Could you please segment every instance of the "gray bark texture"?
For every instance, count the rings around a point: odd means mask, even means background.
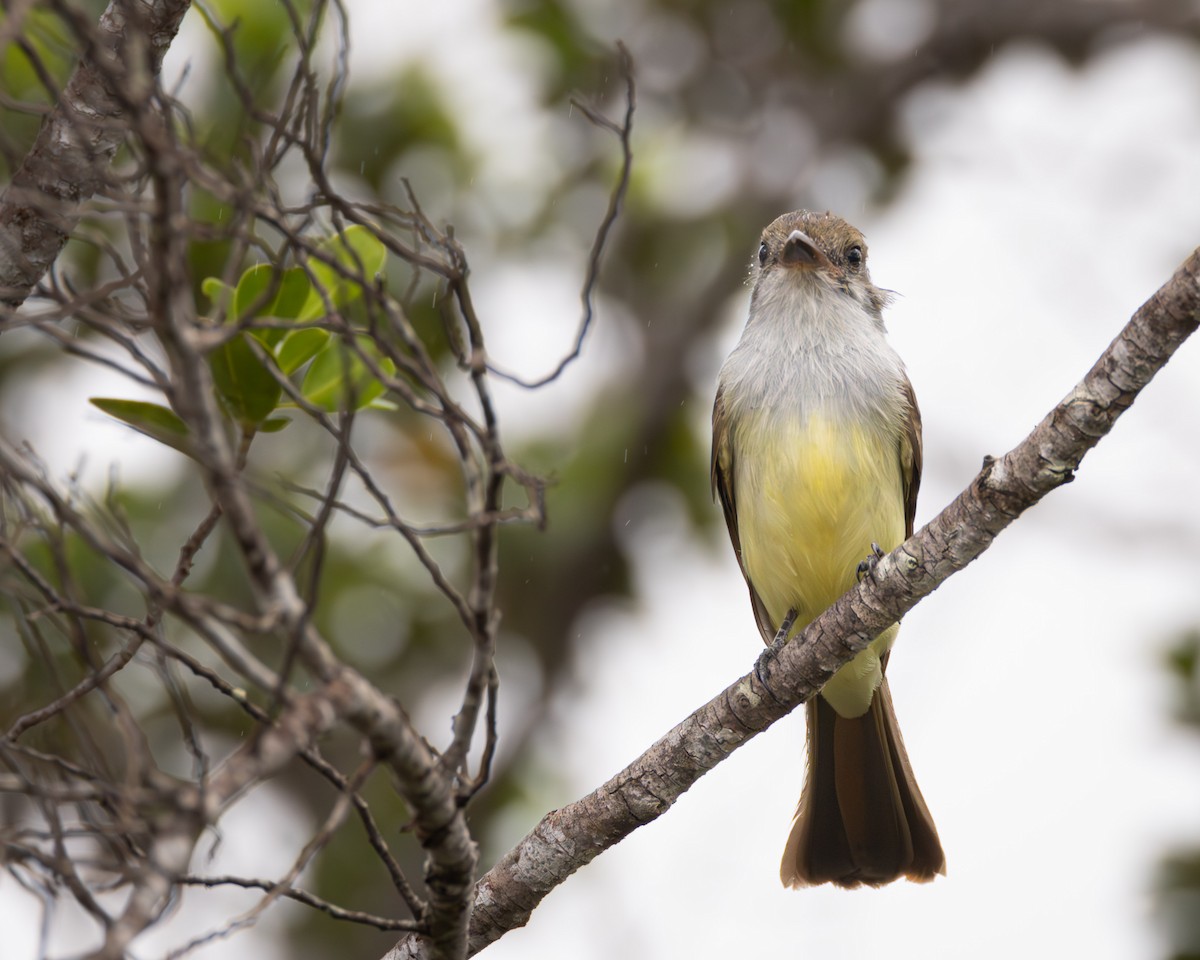
[[[154,88],[149,79],[160,71],[163,58],[190,4],[189,0],[113,0],[94,26],[76,28],[86,30],[85,53],[41,128],[35,142],[0,199],[0,303],[19,307],[57,258],[79,220],[81,203],[102,191],[111,161],[128,130],[129,94],[140,90],[148,97]],[[129,83],[144,71],[145,82]]]

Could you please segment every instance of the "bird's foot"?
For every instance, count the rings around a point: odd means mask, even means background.
[[[876,542],[872,542],[871,547],[871,552],[863,561],[858,564],[856,572],[857,579],[860,583],[875,568],[879,561],[885,554]]]
[[[791,608],[785,617],[772,641],[766,647],[756,660],[753,672],[762,686],[769,691],[770,686],[766,679],[766,675],[769,671],[769,665],[787,641],[798,615],[797,609]]]
[[[778,652],[787,641],[798,614],[797,610],[793,608],[788,612],[773,639],[756,659],[754,671],[759,680],[763,683],[763,669],[767,663],[773,659]]]
[[[797,609],[792,607],[785,617],[778,630],[775,636],[769,645],[768,650],[772,652],[776,651],[786,643],[798,614]]]

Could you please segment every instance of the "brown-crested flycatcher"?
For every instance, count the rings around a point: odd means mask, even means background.
[[[921,417],[902,362],[887,341],[881,313],[889,295],[872,284],[866,265],[867,249],[863,234],[837,216],[800,211],[779,217],[763,231],[755,265],[749,316],[738,344],[721,368],[713,416],[712,483],[723,507],[732,543],[749,588],[753,610],[764,640],[770,643],[790,613],[796,614],[792,632],[799,632],[855,583],[861,561],[879,547],[888,552],[911,535],[922,462]],[[807,705],[808,775],[782,861],[780,878],[787,887],[831,882],[844,887],[885,884],[901,877],[923,882],[945,872],[944,853],[903,746],[884,672],[898,627],[894,624],[836,673]]]

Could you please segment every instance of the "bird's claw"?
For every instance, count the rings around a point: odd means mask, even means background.
[[[876,542],[872,542],[871,547],[871,553],[862,561],[858,565],[856,571],[857,580],[861,582],[865,577],[871,573],[885,554]]]
[[[787,641],[798,614],[797,610],[793,608],[788,612],[774,637],[757,659],[755,665],[755,673],[762,679],[762,669],[766,662],[773,658]]]
[[[792,608],[785,617],[772,641],[769,645],[769,650],[776,650],[782,646],[786,642],[794,624],[797,616],[797,609]]]

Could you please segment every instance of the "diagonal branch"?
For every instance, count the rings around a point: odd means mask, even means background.
[[[547,816],[476,884],[469,948],[473,955],[515,927],[523,926],[543,898],[566,878],[639,827],[659,817],[704,774],[745,743],[814,695],[836,670],[869,644],[871,639],[985,551],[997,534],[1053,489],[1071,481],[1082,458],[1107,432],[1184,340],[1200,326],[1200,249],[1141,307],[1084,378],[1024,441],[1000,459],[988,458],[976,479],[929,524],[879,562],[874,571],[787,645],[766,650],[754,668],[676,726],[616,776],[585,797]],[[407,937],[388,953],[385,960],[427,956],[419,938]]]

